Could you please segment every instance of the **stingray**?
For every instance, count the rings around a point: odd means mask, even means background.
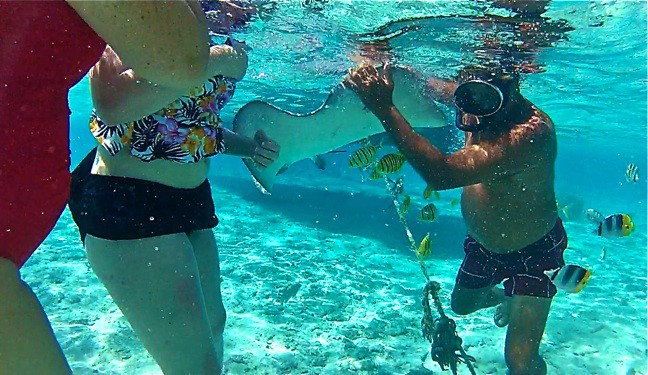
[[[303,114],[292,113],[262,101],[253,101],[240,108],[233,121],[233,131],[244,136],[253,137],[258,130],[264,130],[269,137],[277,142],[281,147],[278,159],[267,168],[258,168],[254,162],[248,159],[243,160],[260,189],[268,194],[272,191],[275,178],[280,169],[297,161],[315,157],[384,131],[380,122],[363,104],[357,95],[350,89],[341,84],[333,89],[321,107],[312,112]],[[448,124],[446,117],[439,108],[428,96],[425,91],[425,84],[412,73],[402,68],[393,68],[394,89],[393,100],[395,105],[413,127],[442,127]]]

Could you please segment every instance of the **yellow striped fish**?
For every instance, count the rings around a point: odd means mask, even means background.
[[[410,195],[405,195],[405,197],[402,202],[401,205],[401,212],[403,213],[407,213],[411,203],[411,199]]]
[[[380,147],[379,146],[367,145],[355,151],[351,156],[349,160],[349,166],[352,168],[363,168],[370,164],[375,158]]]
[[[369,178],[371,180],[377,180],[381,178],[383,176],[375,169],[374,169],[371,174]]]
[[[393,173],[399,171],[404,165],[406,160],[404,156],[400,154],[391,153],[386,155],[381,158],[376,167],[376,170],[380,173],[384,174]]]
[[[438,216],[438,210],[434,204],[432,203],[429,204],[422,208],[421,213],[420,220],[424,221],[425,222],[431,222],[436,220]]]
[[[433,188],[432,187],[428,185],[424,191],[423,194],[424,199],[428,199],[432,194],[434,198],[436,200],[440,199],[440,195],[438,191],[433,190]]]
[[[429,233],[428,233],[421,242],[416,252],[417,258],[421,259],[421,260],[426,258],[430,256],[431,252],[431,242],[429,237]]]

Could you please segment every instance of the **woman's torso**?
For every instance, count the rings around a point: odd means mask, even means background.
[[[146,162],[134,156],[129,153],[129,148],[125,148],[114,156],[102,147],[98,147],[94,165],[91,174],[125,177],[133,178],[151,181],[170,186],[180,188],[194,188],[200,185],[206,179],[210,163],[208,158],[203,159],[195,163],[182,164],[172,161],[162,159],[158,159]]]
[[[209,166],[209,157],[221,152],[224,148],[220,114],[220,110],[229,100],[235,91],[235,80],[217,76],[209,80],[186,96],[180,98],[154,114],[132,123],[113,126],[106,125],[95,117],[91,117],[91,130],[103,147],[99,147],[92,171],[93,174],[127,177],[146,180],[180,188],[194,188],[205,180]]]

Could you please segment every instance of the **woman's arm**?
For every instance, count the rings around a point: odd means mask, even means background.
[[[204,14],[198,2],[194,0],[146,1],[113,0],[103,1],[67,0],[69,4],[99,36],[111,45],[127,66],[131,67],[148,80],[182,91],[187,91],[200,83],[204,76],[208,61],[208,49],[209,37]]]
[[[256,132],[254,139],[248,137],[242,136],[227,129],[223,129],[223,140],[225,147],[224,154],[242,157],[252,159],[260,167],[266,167],[276,160],[279,154],[279,146],[272,140],[268,138],[262,130]]]
[[[90,73],[90,83],[93,102],[98,115],[105,123],[116,124],[139,119],[157,111],[179,97],[186,94],[189,89],[198,86],[194,85],[187,90],[176,87],[171,87],[152,82],[137,74],[124,63],[111,47],[107,46],[101,59],[92,69]],[[244,76],[247,65],[247,55],[242,46],[232,46],[219,45],[211,48],[208,68],[201,81],[205,81],[209,78],[218,74],[239,80]]]
[[[241,80],[245,76],[248,65],[248,56],[245,50],[245,45],[231,39],[231,45],[215,45],[210,48],[210,57],[207,69],[207,75],[204,80],[214,76],[219,75],[237,80]]]

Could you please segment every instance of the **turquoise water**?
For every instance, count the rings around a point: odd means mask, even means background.
[[[221,257],[224,302],[229,314],[225,333],[226,369],[230,374],[429,374],[442,372],[426,355],[430,345],[420,335],[422,276],[384,186],[364,180],[357,170],[347,169],[348,153],[326,155],[327,169],[320,172],[311,161],[299,162],[278,179],[273,196],[263,196],[256,190],[246,169],[237,158],[216,157],[210,173],[214,198],[221,223],[215,230]],[[554,1],[545,16],[574,28],[535,53],[545,72],[525,76],[521,91],[555,120],[559,141],[556,189],[560,204],[596,209],[606,214],[621,212],[632,215],[637,229],[630,237],[608,241],[592,235],[582,215],[574,214],[565,223],[570,242],[566,260],[593,269],[595,275],[580,295],[557,294],[540,350],[553,374],[646,374],[646,171],[646,3],[638,1]],[[251,45],[249,71],[224,115],[226,125],[241,106],[256,98],[296,112],[309,112],[320,106],[331,88],[342,79],[360,42],[377,37],[376,30],[392,21],[409,17],[483,14],[486,2],[410,1],[379,2],[351,1],[322,2],[322,11],[303,7],[300,1],[266,2],[268,11],[235,36]],[[50,236],[24,268],[24,277],[41,299],[75,374],[160,374],[158,367],[139,343],[123,317],[89,267],[74,225],[67,210]],[[442,18],[392,40],[392,51],[398,62],[426,74],[449,77],[473,56],[467,46],[475,35],[466,31],[467,20]],[[458,207],[450,204],[460,191],[441,192],[439,220],[432,224],[417,223],[414,209],[408,217],[415,239],[431,232],[433,257],[427,262],[434,279],[442,284],[446,310],[453,281],[462,258],[463,225]],[[465,317],[456,317],[459,332],[479,374],[504,374],[503,331],[493,326],[491,309]],[[70,94],[73,152],[73,165],[94,145],[86,124],[91,105],[85,79]],[[414,207],[422,207],[424,183],[409,167],[404,168],[405,191],[412,195]],[[637,164],[640,178],[636,184],[627,183],[624,174],[628,163]],[[508,16],[505,11],[490,8],[488,12]]]

